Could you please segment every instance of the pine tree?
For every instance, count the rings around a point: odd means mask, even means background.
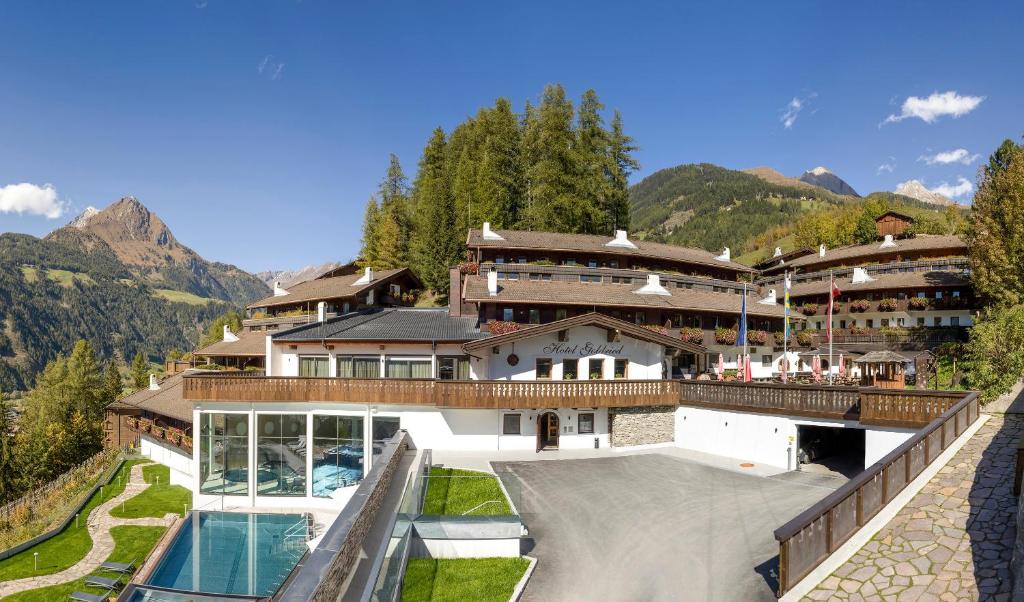
[[[75,410],[83,415],[84,419],[90,422],[100,422],[103,417],[103,402],[102,377],[93,347],[87,340],[80,340],[75,346],[71,355],[68,360],[68,383],[69,391]]]
[[[603,120],[599,112],[605,108],[599,100],[595,91],[591,89],[585,92],[581,100],[577,116],[576,139],[575,151],[578,155],[580,173],[577,188],[581,214],[581,222],[578,227],[580,232],[611,234],[611,224],[612,220],[608,196],[609,190],[609,178],[611,169],[609,133],[603,128]]]
[[[466,231],[483,222],[480,218],[480,208],[476,202],[476,173],[474,161],[471,157],[471,151],[470,147],[464,147],[457,162],[452,183],[452,190],[454,206],[458,208],[463,226],[461,230]]]
[[[522,166],[519,154],[520,148],[520,135],[517,116],[512,112],[510,101],[500,97],[493,108],[481,114],[482,151],[475,177],[475,196],[481,207],[474,227],[487,220],[496,228],[511,228],[516,226],[522,200]]]
[[[123,383],[119,368],[116,361],[112,359],[108,362],[104,377],[103,388],[102,386],[104,407],[119,399],[123,390]]]
[[[390,154],[389,159],[389,166],[385,177],[380,184],[378,192],[381,202],[374,230],[375,247],[374,251],[376,265],[369,266],[381,269],[386,269],[409,266],[409,239],[411,227],[408,194],[408,181],[395,154]]]
[[[631,173],[639,169],[639,164],[632,155],[637,149],[632,138],[624,133],[621,114],[615,110],[611,124],[611,132],[609,138],[609,171],[607,200],[608,206],[607,212],[611,218],[613,230],[618,229],[628,230],[630,221],[629,183],[628,179]]]
[[[377,262],[378,256],[376,238],[376,229],[379,216],[379,207],[375,198],[372,195],[368,200],[364,214],[360,254],[357,262],[360,267],[373,267]]]
[[[572,104],[565,96],[564,89],[559,85],[547,85],[537,112],[536,133],[531,138],[532,147],[530,153],[534,162],[528,167],[531,223],[537,229],[560,232],[578,232],[583,222],[583,215],[586,211],[579,201],[578,187],[580,167],[578,154],[575,149],[575,134],[573,130],[573,120],[574,112]]]
[[[1010,306],[1024,303],[1024,216],[1024,147],[1007,141],[993,154],[983,171],[978,189],[974,197],[970,224],[967,230],[967,240],[972,268],[972,281],[977,292],[983,299],[997,306]]]
[[[14,449],[15,439],[13,435],[13,421],[9,404],[0,391],[0,504],[6,503],[16,498],[20,494],[19,479],[19,467],[17,463],[17,456]]]
[[[130,380],[135,390],[139,390],[147,386],[149,374],[149,362],[145,355],[140,350],[134,357],[130,367]]]
[[[454,201],[446,167],[446,141],[443,129],[436,128],[425,149],[420,161],[417,177],[414,184],[412,198],[416,213],[412,243],[412,259],[419,275],[428,288],[441,292],[447,290],[448,268],[459,261],[463,242],[456,225]]]

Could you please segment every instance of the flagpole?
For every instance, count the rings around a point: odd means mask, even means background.
[[[784,274],[784,339],[782,365],[782,382],[785,384],[788,380],[788,357],[787,352],[788,346],[789,324],[789,297],[788,270]]]
[[[829,362],[830,366],[829,379],[829,385],[834,384],[833,375],[833,334],[832,319],[834,300],[833,290],[835,290],[834,275],[834,271],[830,269],[830,285],[828,295],[829,295],[828,314],[828,327],[829,349]]]
[[[747,369],[746,365],[747,347],[747,339],[746,306],[746,297],[747,295],[746,282],[744,282],[743,291],[743,312],[741,312],[742,327],[741,331],[743,335],[743,355],[742,364],[743,368],[744,382],[751,376],[746,373]]]

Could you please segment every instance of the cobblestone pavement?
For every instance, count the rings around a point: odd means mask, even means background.
[[[110,531],[112,527],[123,525],[150,526],[160,526],[169,527],[179,516],[175,514],[169,514],[162,518],[123,519],[113,517],[109,512],[124,501],[137,495],[151,486],[143,481],[142,468],[147,464],[136,464],[131,468],[129,481],[126,485],[123,493],[108,500],[94,509],[89,518],[87,525],[93,544],[86,556],[76,564],[60,572],[41,576],[24,578],[0,583],[0,598],[22,591],[70,582],[92,573],[109,557],[115,546]]]
[[[1024,430],[1024,416],[992,415],[986,423],[903,509],[848,561],[809,593],[805,600],[884,600],[909,601],[1010,600],[1009,566],[1015,535],[1016,498],[1012,495],[1013,471],[1017,441]]]

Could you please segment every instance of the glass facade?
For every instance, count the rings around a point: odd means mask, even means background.
[[[348,378],[371,379],[380,377],[380,364],[379,357],[375,356],[368,356],[364,357],[354,356],[339,356],[336,358],[337,368],[337,376],[341,378]]]
[[[470,380],[470,364],[468,356],[451,356],[445,357],[438,357],[438,373],[437,378],[444,380]]]
[[[357,484],[363,478],[364,446],[364,418],[359,416],[342,416],[313,414],[313,466],[312,485],[313,495],[317,497],[330,497],[333,492],[340,488]]]
[[[223,495],[248,495],[249,447],[248,443],[249,431],[249,416],[245,414],[201,413],[200,418],[199,439],[200,478],[200,493]]]
[[[259,414],[257,418],[257,438],[256,451],[257,481],[257,495],[294,496],[306,496],[306,457],[307,453],[306,418],[305,414]]]
[[[306,356],[299,358],[299,376],[304,377],[329,377],[329,358],[326,356]]]
[[[431,358],[428,357],[424,358],[400,358],[402,359],[390,358],[386,358],[386,376],[389,378],[418,378],[427,379],[432,378],[432,365]]]

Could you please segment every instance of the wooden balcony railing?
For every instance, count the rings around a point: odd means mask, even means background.
[[[856,420],[860,411],[859,389],[855,387],[793,385],[707,381],[677,381],[680,386],[680,404],[685,405],[694,405],[721,409],[815,417]]]

